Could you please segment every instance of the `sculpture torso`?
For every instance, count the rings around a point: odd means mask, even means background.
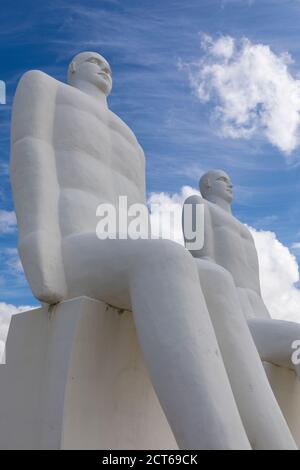
[[[233,278],[237,287],[251,289],[260,294],[259,273],[257,254],[252,235],[245,225],[240,222],[231,214],[227,212],[212,202],[204,201],[209,211],[209,217],[210,221],[206,225],[206,238],[213,238],[213,258],[215,262],[229,271]]]
[[[19,251],[26,274],[35,296],[43,302],[55,303],[69,296],[70,288],[74,287],[73,295],[80,295],[74,280],[75,270],[69,263],[80,259],[80,253],[84,259],[83,265],[90,265],[90,259],[95,259],[95,254],[109,257],[96,235],[96,230],[99,219],[96,214],[97,207],[102,203],[114,205],[118,217],[119,196],[127,196],[128,206],[133,203],[145,204],[145,169],[144,154],[133,133],[125,123],[96,99],[74,87],[62,83],[39,71],[30,71],[23,76],[19,84],[14,101],[11,142],[12,146],[10,167],[19,231]],[[80,283],[85,295],[90,278],[84,283]],[[97,273],[101,263],[97,262]],[[96,277],[90,273],[89,278]]]
[[[102,108],[93,98],[77,89],[61,83],[57,82],[58,86],[56,97],[53,133],[53,141],[60,194],[59,199],[59,221],[62,237],[77,233],[95,231],[96,225],[96,208],[101,202],[110,203],[118,208],[118,195],[126,195],[128,199],[128,205],[136,202],[145,203],[144,177],[144,154],[133,133],[123,121],[110,110]]]
[[[203,256],[208,256],[225,269],[231,274],[236,285],[239,298],[244,314],[247,318],[251,318],[255,317],[266,318],[270,316],[261,296],[259,272],[259,267],[257,253],[253,238],[248,228],[232,215],[215,204],[205,200],[206,211],[205,224],[205,243],[203,252]]]

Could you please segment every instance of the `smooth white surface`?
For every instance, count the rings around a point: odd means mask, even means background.
[[[101,302],[86,298],[79,298],[64,302],[50,311],[46,308],[30,311],[13,317],[7,344],[8,364],[0,366],[1,399],[0,404],[0,449],[178,449],[177,445],[150,381],[138,342],[131,312],[120,312]],[[300,384],[292,370],[264,363],[277,399],[288,421],[297,442],[300,447]]]
[[[300,382],[297,378],[295,372],[288,368],[278,366],[268,363],[264,363],[265,368],[269,380],[276,398],[282,410],[294,437],[294,438],[300,450]]]
[[[106,99],[112,83],[108,64],[98,53],[86,53],[76,56],[69,68],[69,80],[72,86],[61,83],[40,71],[30,71],[23,76],[17,89],[13,110],[12,133],[11,177],[19,231],[19,249],[26,275],[35,296],[41,301],[52,304],[63,300],[85,295],[106,302],[119,308],[132,309],[138,336],[152,382],[179,446],[188,449],[246,449],[250,446],[239,415],[199,283],[197,270],[192,257],[184,248],[172,242],[163,240],[99,240],[96,236],[96,207],[103,202],[117,205],[119,195],[128,196],[128,203],[145,203],[145,187],[144,154],[133,133],[122,120],[108,109]],[[55,379],[50,386],[56,387]]]
[[[299,381],[300,377],[300,365],[294,365],[292,362],[292,354],[294,351],[292,347],[293,342],[300,339],[300,325],[297,323],[279,320],[261,319],[249,319],[248,323],[250,330],[255,341],[256,346],[262,360],[268,362],[293,370],[298,378]]]
[[[0,404],[0,449],[9,449],[176,449],[177,445],[149,379],[136,335],[131,312],[120,313],[101,302],[86,298],[79,298],[59,304],[49,312],[47,308],[26,312],[13,318],[7,342],[7,365],[0,366],[1,399]]]
[[[267,379],[262,363],[248,326],[247,319],[260,318],[265,323],[273,324],[262,299],[260,289],[258,260],[255,245],[249,230],[231,214],[231,205],[233,194],[233,186],[227,174],[221,170],[212,170],[201,177],[200,188],[204,201],[199,195],[192,196],[187,199],[184,206],[204,202],[205,208],[204,222],[205,226],[204,247],[200,250],[191,251],[198,269],[200,283],[203,291],[239,411],[252,447],[258,449],[275,449],[296,448],[293,439]],[[277,340],[271,332],[263,338],[267,345]],[[270,347],[266,347],[268,354],[267,361],[275,357]],[[300,329],[298,324],[294,332],[296,340]],[[260,330],[257,321],[255,329]],[[287,349],[289,341],[284,341]],[[289,351],[285,349],[285,357]]]

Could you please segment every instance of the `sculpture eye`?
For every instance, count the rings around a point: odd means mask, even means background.
[[[98,64],[98,60],[95,58],[92,58],[88,59],[88,62]]]

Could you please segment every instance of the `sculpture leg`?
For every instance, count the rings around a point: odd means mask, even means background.
[[[134,316],[140,342],[152,381],[180,447],[187,449],[248,449],[249,444],[237,412],[214,333],[199,284],[197,274],[192,257],[179,246],[171,242],[160,243],[150,242],[143,256],[138,257],[130,273],[130,289]]]
[[[247,321],[260,356],[263,361],[270,362],[277,365],[294,369],[299,379],[300,379],[300,364],[293,364],[292,360],[292,356],[295,351],[292,347],[294,341],[300,341],[300,326],[298,323],[269,319],[264,320],[260,319],[252,319]]]
[[[73,266],[70,272],[86,276],[87,272],[80,271],[80,266],[84,266],[84,259],[89,259],[89,295],[93,296],[97,294],[117,306],[123,304],[120,293],[129,291],[138,337],[152,383],[180,448],[185,449],[251,449],[239,415],[199,283],[197,270],[193,258],[183,247],[170,241],[156,240],[110,240],[103,242],[82,238],[80,243],[73,246],[67,257],[70,260],[77,258],[79,267]],[[110,279],[109,286],[102,286],[103,278]],[[78,287],[84,282],[78,278]],[[111,286],[115,286],[115,293],[111,291]],[[102,250],[97,250],[101,242]]]
[[[241,309],[235,285],[231,276],[226,270],[209,261],[196,259],[200,281],[214,327],[238,408],[251,444],[254,449],[295,449],[296,446],[284,418],[273,394],[244,316]]]

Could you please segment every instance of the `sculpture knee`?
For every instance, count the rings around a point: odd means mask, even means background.
[[[178,276],[184,281],[187,278],[196,282],[198,281],[198,275],[193,258],[189,252],[181,245],[170,240],[160,239],[155,240],[141,240],[136,255],[134,266],[135,269],[146,269],[154,272],[161,271],[162,274]]]
[[[228,271],[221,267],[217,267],[219,268],[215,271],[213,279],[216,284],[216,288],[220,289],[222,291],[227,292],[233,289],[235,290],[236,289],[234,281],[232,276]]]
[[[197,266],[201,285],[206,286],[207,289],[214,291],[214,295],[220,296],[224,295],[228,296],[229,292],[236,292],[236,287],[232,276],[230,272],[225,269],[221,266],[209,261],[197,259]]]

